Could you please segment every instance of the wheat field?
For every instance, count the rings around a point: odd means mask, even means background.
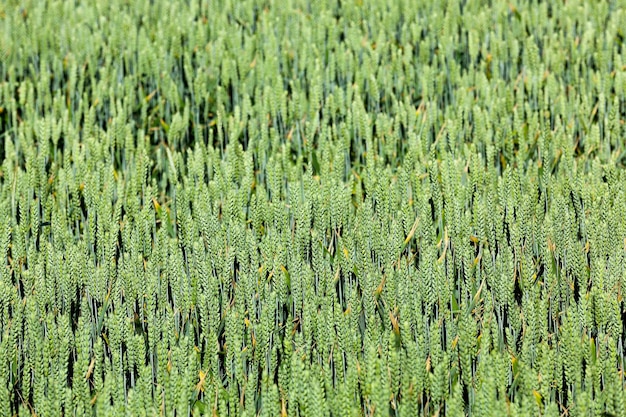
[[[187,416],[332,417],[467,416],[626,417],[625,374],[626,282],[626,0],[440,0],[263,0],[4,0],[0,8],[0,416]]]

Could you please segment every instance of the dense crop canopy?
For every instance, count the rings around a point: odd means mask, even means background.
[[[7,0],[0,3],[0,416],[333,416],[626,416],[624,354],[626,311],[626,3],[622,0],[479,1],[475,0],[175,0]]]

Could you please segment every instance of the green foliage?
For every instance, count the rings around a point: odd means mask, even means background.
[[[400,1],[382,0],[192,1],[136,0],[3,1],[0,13],[0,415],[327,416],[625,416],[624,361],[626,302],[626,61],[624,1]]]

